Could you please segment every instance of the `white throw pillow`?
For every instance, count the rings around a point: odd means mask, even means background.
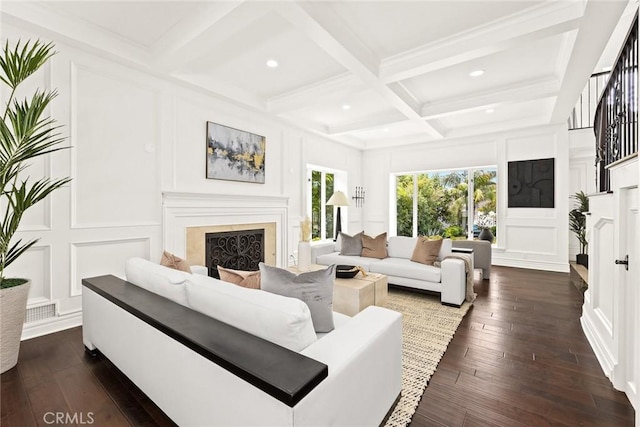
[[[187,277],[191,275],[185,272],[166,267],[141,258],[130,258],[125,265],[125,270],[126,280],[131,283],[185,306],[188,306],[185,284]]]
[[[388,239],[388,244],[387,248],[388,252],[388,256],[394,258],[400,258],[411,259],[414,250],[416,245],[417,239],[413,237],[399,236],[390,236]]]
[[[209,277],[191,274],[186,283],[188,301],[191,308],[208,316],[224,322],[244,331],[284,347],[297,352],[305,348],[317,340],[309,308],[305,303],[297,299],[274,294],[260,290],[244,288]]]
[[[387,248],[389,257],[396,258],[402,258],[411,259],[417,242],[417,238],[402,236],[390,236],[388,239],[388,244]],[[452,239],[443,239],[442,245],[439,254],[439,260],[441,260],[445,257],[451,254],[452,244]]]

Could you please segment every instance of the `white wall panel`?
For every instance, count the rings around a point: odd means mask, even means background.
[[[556,227],[534,226],[518,226],[506,225],[506,246],[510,251],[514,251],[526,254],[555,255],[557,251],[556,237],[557,231]]]
[[[119,277],[124,277],[124,269],[126,260],[133,257],[150,258],[150,239],[146,237],[120,239],[71,243],[71,285],[70,296],[77,296],[82,294],[82,288],[81,279],[108,274],[112,274]]]
[[[193,100],[180,96],[175,99],[174,122],[174,134],[171,143],[171,152],[166,154],[173,156],[174,179],[176,190],[233,194],[279,194],[281,190],[282,146],[283,145],[281,128],[277,127],[246,112],[237,115],[226,111],[217,109],[199,99]],[[207,121],[260,135],[266,137],[265,154],[265,184],[206,179],[206,125]]]
[[[75,214],[72,221],[73,227],[87,227],[160,223],[159,173],[157,159],[158,153],[158,130],[157,93],[152,89],[134,81],[128,81],[85,66],[80,65],[72,68],[72,99],[74,115],[72,119],[73,169],[73,206]]]
[[[594,272],[598,286],[595,287],[593,295],[593,309],[600,312],[602,321],[607,325],[610,331],[613,324],[613,297],[612,286],[606,286],[612,284],[613,276],[613,270],[615,266],[612,262],[602,262],[596,255],[596,259],[592,260],[593,264],[599,266]],[[614,254],[614,225],[612,220],[604,219],[594,225],[591,243],[596,247],[596,254],[609,254]]]
[[[28,305],[31,305],[51,301],[52,297],[52,287],[51,274],[52,270],[51,257],[51,245],[42,245],[36,244],[13,263],[9,267],[6,272],[7,277],[12,277],[27,278],[31,280],[31,287],[29,293]]]

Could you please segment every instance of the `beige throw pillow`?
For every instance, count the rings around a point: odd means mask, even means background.
[[[374,258],[383,259],[388,257],[387,246],[387,233],[385,232],[373,238],[365,234],[362,234],[362,251],[361,256]]]
[[[192,273],[189,263],[185,260],[171,253],[164,251],[160,261],[160,265],[185,272]]]
[[[433,265],[436,260],[437,262],[442,243],[442,239],[432,240],[428,238],[423,236],[419,236],[417,240],[411,260],[412,261],[428,265]]]
[[[220,266],[216,266],[221,280],[227,282],[232,283],[238,285],[242,287],[254,289],[260,289],[260,271],[244,271],[229,269]]]

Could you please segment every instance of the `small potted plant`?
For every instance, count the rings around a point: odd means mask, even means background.
[[[54,180],[47,178],[31,180],[27,172],[30,163],[34,158],[68,147],[60,147],[65,140],[59,136],[54,120],[44,115],[57,93],[50,90],[36,90],[32,96],[23,100],[16,99],[16,91],[21,83],[40,68],[55,54],[52,43],[34,42],[18,43],[12,50],[6,42],[0,58],[0,79],[8,88],[9,95],[2,112],[3,119],[0,125],[0,205],[2,212],[0,216],[0,374],[16,366],[30,285],[30,280],[25,278],[5,278],[5,269],[36,243],[38,239],[25,242],[14,237],[25,212],[52,192],[69,182],[70,178]]]
[[[580,245],[580,252],[576,256],[576,263],[588,267],[588,258],[587,249],[588,243],[586,237],[586,220],[585,213],[589,211],[589,200],[587,195],[583,191],[579,191],[570,197],[575,201],[573,209],[569,213],[569,228],[576,236]]]

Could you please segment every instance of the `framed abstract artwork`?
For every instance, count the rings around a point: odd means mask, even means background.
[[[265,150],[266,140],[264,136],[259,135],[207,121],[206,132],[206,179],[212,179],[236,181],[265,184]]]
[[[541,208],[554,208],[554,158],[543,159],[519,161],[512,161],[508,162],[508,208],[526,207]]]

